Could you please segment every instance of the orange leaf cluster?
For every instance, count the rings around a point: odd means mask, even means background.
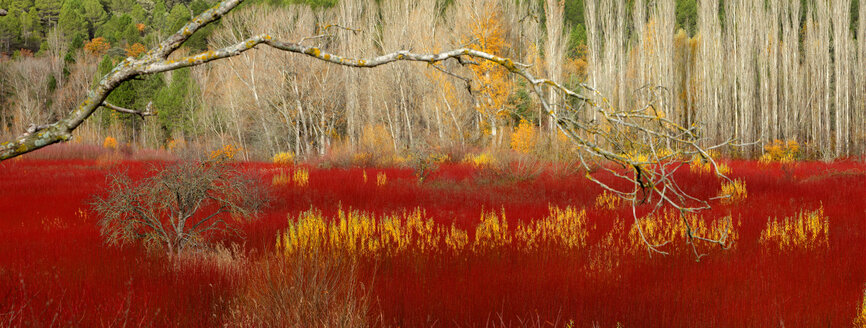
[[[100,56],[104,54],[108,51],[110,47],[110,43],[106,41],[103,37],[98,37],[89,41],[84,44],[84,49],[86,53],[96,56]]]
[[[143,53],[147,50],[143,44],[139,43],[135,43],[131,45],[128,45],[125,49],[125,51],[128,57],[137,57]]]

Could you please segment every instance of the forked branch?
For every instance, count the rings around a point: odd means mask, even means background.
[[[151,116],[156,115],[152,109],[152,102],[149,102],[146,106],[145,110],[138,110],[130,109],[118,106],[112,104],[107,102],[103,102],[103,106],[107,108],[120,113],[137,115],[142,118],[146,116]]]

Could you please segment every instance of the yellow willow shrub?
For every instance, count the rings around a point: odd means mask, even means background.
[[[377,175],[377,186],[383,186],[387,184],[387,176],[385,172],[378,172]]]
[[[629,252],[634,253],[646,250],[646,245],[641,237],[637,224],[639,224],[644,236],[649,243],[655,245],[671,242],[673,244],[684,244],[689,242],[688,230],[690,225],[693,236],[722,241],[728,246],[734,245],[739,236],[734,226],[731,217],[725,217],[708,222],[692,214],[686,214],[685,221],[679,212],[671,210],[658,212],[652,216],[642,219],[636,224],[632,225],[628,235],[628,243],[627,248]]]
[[[232,160],[234,157],[241,149],[236,147],[232,144],[228,144],[216,150],[210,152],[209,159],[212,160]]]
[[[291,183],[291,176],[282,172],[280,172],[280,173],[273,176],[272,181],[272,185],[275,186],[279,186],[286,185],[290,183]]]
[[[452,223],[450,229],[445,237],[445,242],[448,249],[454,253],[458,253],[462,252],[469,243],[469,237],[467,232],[458,228]]]
[[[464,158],[463,162],[478,167],[487,167],[494,164],[494,160],[493,156],[485,152],[480,154],[475,155],[469,154]]]
[[[863,296],[863,300],[860,307],[856,317],[855,318],[853,322],[854,323],[854,327],[861,328],[866,328],[866,289],[864,289]]]
[[[324,218],[320,211],[312,210],[301,213],[295,218],[290,218],[288,228],[276,237],[276,249],[286,256],[309,254],[328,254],[332,256],[379,258],[411,253],[419,255],[452,253],[459,254],[465,251],[482,254],[511,248],[529,253],[551,249],[559,251],[587,250],[589,229],[585,210],[571,207],[563,208],[551,207],[549,215],[545,218],[518,225],[516,229],[510,230],[506,217],[492,212],[482,213],[480,223],[475,227],[474,240],[466,230],[458,229],[453,223],[449,226],[436,224],[419,209],[381,216],[355,211],[339,211],[335,218]],[[607,245],[604,240],[590,249],[593,266],[613,269],[619,265],[619,259],[623,254],[632,253],[643,243],[639,241],[628,244],[629,248],[621,247],[619,242],[624,234],[624,229],[621,224],[607,235]],[[707,237],[714,237],[704,232],[715,226],[706,227],[697,221],[694,225]],[[668,236],[674,233],[659,234],[652,228],[648,228],[653,235]]]
[[[300,167],[294,170],[292,177],[292,181],[297,185],[301,187],[308,185],[309,179],[309,172],[306,168]]]
[[[327,222],[320,212],[313,210],[301,213],[296,220],[289,220],[289,226],[286,231],[278,236],[276,247],[286,255],[321,253],[354,257],[369,257],[392,256],[409,251],[424,253],[439,251],[440,241],[446,236],[447,231],[436,226],[431,219],[425,218],[422,210],[416,210],[399,214],[388,215],[378,218],[371,214],[355,211],[339,211],[336,219]]]
[[[324,249],[326,245],[328,226],[320,212],[311,210],[300,213],[295,221],[289,220],[289,225],[284,233],[278,235],[276,242],[276,249],[281,251],[287,255],[300,253],[304,254],[309,253],[313,253],[317,250]]]
[[[723,204],[732,204],[747,199],[748,193],[746,187],[746,183],[740,179],[736,179],[731,181],[727,181],[722,184],[720,192],[717,197],[720,197]]]
[[[110,136],[109,136],[104,139],[103,146],[105,148],[114,150],[118,148],[118,143],[116,139]]]
[[[800,148],[799,144],[793,140],[784,141],[777,139],[770,143],[764,146],[764,154],[759,159],[759,163],[766,164],[777,162],[785,164],[789,164],[795,162],[799,156]]]
[[[281,165],[281,166],[293,164],[295,155],[291,152],[281,152],[276,154],[275,154],[272,159],[273,163],[276,165]]]
[[[363,171],[362,170],[362,175],[363,183],[367,184],[368,177],[366,171],[367,170]]]
[[[481,218],[481,222],[476,226],[475,233],[475,240],[472,247],[474,252],[481,252],[503,247],[511,244],[512,240],[508,230],[507,219],[503,211],[501,218],[493,212],[488,213],[482,213]]]
[[[807,250],[825,248],[829,247],[829,220],[824,214],[823,206],[813,211],[800,211],[795,217],[787,217],[781,220],[774,218],[769,220],[759,239],[759,243],[766,246],[775,247],[782,250],[792,250],[796,249]]]
[[[593,245],[589,251],[589,261],[587,267],[587,272],[597,274],[601,277],[618,277],[620,275],[616,269],[620,266],[622,257],[627,250],[620,246],[617,241],[624,235],[624,224],[622,220],[617,220],[612,228],[597,244]]]
[[[587,215],[584,209],[579,210],[570,206],[564,209],[551,206],[549,216],[541,220],[534,220],[526,224],[522,224],[518,225],[515,235],[519,246],[529,253],[542,248],[545,246],[551,246],[562,249],[567,251],[584,248],[587,244],[588,229],[587,228]]]
[[[595,202],[595,206],[596,208],[613,210],[617,208],[622,203],[622,199],[614,193],[608,191],[604,191],[603,193],[596,197]]]
[[[524,119],[522,119],[514,133],[511,136],[510,146],[514,151],[525,154],[531,153],[535,148],[537,140],[537,132],[535,126]]]
[[[309,171],[305,168],[299,167],[294,170],[291,174],[286,173],[285,171],[281,169],[279,174],[274,175],[272,179],[272,186],[279,186],[291,184],[294,184],[300,187],[306,187],[309,183]]]
[[[689,165],[690,172],[695,173],[703,174],[708,173],[715,173],[712,164],[699,156],[695,155]],[[723,163],[717,163],[718,172],[724,175],[728,175],[731,171],[730,167]]]

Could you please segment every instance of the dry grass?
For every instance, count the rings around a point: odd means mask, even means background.
[[[309,254],[302,256],[269,256],[252,265],[246,286],[242,288],[230,314],[230,326],[238,327],[371,327],[368,314],[370,306],[368,296],[355,274],[356,265],[349,260]]]

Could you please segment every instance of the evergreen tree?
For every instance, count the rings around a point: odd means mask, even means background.
[[[119,14],[123,14],[131,12],[135,3],[135,0],[111,0],[109,4],[110,9],[115,15]]]
[[[176,4],[171,10],[166,19],[167,33],[173,33],[177,31],[183,27],[191,19],[189,11],[187,7],[182,4]]]
[[[141,38],[140,33],[135,23],[134,24],[130,18],[130,22],[124,29],[122,38],[130,45],[136,43],[141,43]]]
[[[184,45],[194,51],[203,51],[207,49],[207,39],[213,32],[216,27],[215,23],[202,28],[195,34],[190,37],[190,38]],[[205,0],[195,0],[189,6],[195,16],[205,11],[211,7]]]
[[[583,24],[579,24],[572,29],[569,35],[569,50],[567,56],[572,57],[577,57],[580,47],[585,46],[587,42],[586,30]]]
[[[697,4],[696,0],[678,0],[676,3],[676,17],[677,29],[683,29],[690,35],[694,35],[696,31],[697,11]]]
[[[7,14],[8,15],[0,18],[0,50],[8,53],[17,44],[20,31],[20,24],[15,12],[10,10]]]
[[[34,34],[37,38],[42,36],[41,31],[42,28],[39,21],[39,18],[34,7],[29,10],[30,11],[24,12],[20,15],[20,26],[22,30],[22,35],[26,34],[29,36]]]
[[[101,3],[97,0],[83,0],[82,4],[84,17],[90,25],[89,28],[90,31],[94,31],[100,26],[106,22],[109,16],[104,9]]]
[[[189,108],[186,108],[185,100],[188,99],[192,84],[190,69],[186,68],[172,72],[171,82],[167,85],[164,85],[156,94],[153,101],[154,107],[158,113],[158,120],[163,133],[163,141],[169,140],[174,132],[187,132],[188,128],[184,113]]]
[[[93,84],[95,84],[106,74],[114,67],[114,63],[111,56],[105,55],[99,64],[97,68],[97,72],[94,78]],[[112,111],[109,110],[104,108],[99,109],[99,121],[102,128],[106,128],[109,127],[112,121]]]
[[[137,24],[139,23],[146,24],[147,20],[147,13],[145,9],[139,4],[137,2],[133,4],[133,6],[130,15],[134,23]]]
[[[162,31],[165,27],[165,23],[168,12],[167,8],[163,0],[156,0],[154,6],[151,16],[150,24],[155,30]]]
[[[584,0],[573,0],[569,1],[565,1],[564,6],[564,21],[567,26],[575,26],[584,24]]]
[[[61,8],[58,21],[59,28],[67,37],[71,43],[71,48],[76,49],[81,47],[84,41],[90,39],[91,34],[88,30],[88,25],[81,13],[83,10],[82,3],[78,0],[66,0]]]
[[[112,17],[96,31],[95,36],[99,37],[100,36],[106,38],[111,44],[116,44],[120,41],[125,39],[125,31],[128,26],[133,25],[132,19],[128,14],[123,14],[118,16],[116,15]]]
[[[35,0],[35,6],[42,25],[45,28],[49,28],[58,22],[59,16],[61,9],[61,4],[60,0]]]

